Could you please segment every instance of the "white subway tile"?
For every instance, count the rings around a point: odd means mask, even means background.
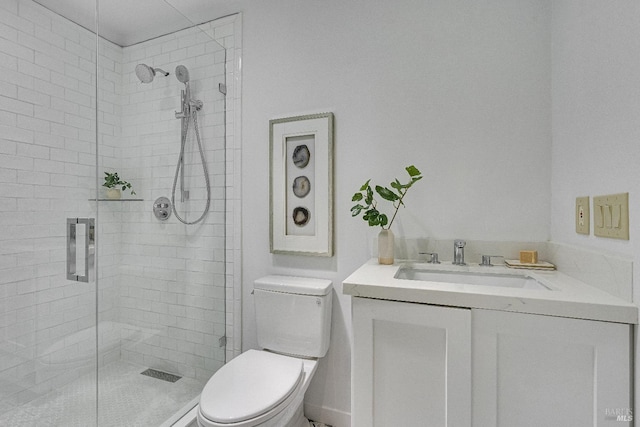
[[[41,119],[28,116],[18,115],[16,124],[18,128],[36,132],[45,133],[50,132],[50,122],[46,120],[41,120]],[[30,140],[35,142],[34,133],[31,131]]]
[[[33,62],[33,58],[28,61],[24,60],[18,60],[18,72],[21,74],[34,77],[41,80],[50,81],[51,73],[49,69],[35,64]],[[31,88],[33,85],[31,83]]]
[[[36,44],[42,44],[38,40],[24,33],[19,33],[17,42],[1,38],[0,39],[0,49],[5,55],[9,55],[29,61],[34,61],[34,50],[29,45],[33,43],[25,43],[25,39]]]
[[[75,54],[78,58],[82,58],[86,60],[91,60],[93,51],[94,49],[86,47],[81,45],[83,40],[84,39],[80,38],[80,44],[72,40],[68,39],[65,40],[65,50],[71,54]]]
[[[5,168],[9,169],[28,170],[34,170],[34,159],[11,155],[0,154],[0,165]],[[0,146],[6,145],[6,141],[0,139]]]
[[[31,116],[33,116],[34,112],[34,108],[33,104],[32,104],[15,99],[6,97],[4,96],[0,96],[0,110],[8,111],[9,112]]]
[[[65,43],[65,38],[51,30],[51,24],[46,28],[39,26],[34,27],[34,36],[42,40],[46,40],[46,42],[61,49],[64,49]]]
[[[29,2],[23,1],[19,3],[18,15],[28,21],[33,23],[38,26],[48,29],[52,28],[51,27],[51,12],[41,7],[34,2]]]
[[[33,110],[33,116],[37,118],[52,122],[60,123],[64,123],[64,111],[60,111],[53,106],[58,103],[58,98],[51,98],[51,107],[47,106],[32,106]]]

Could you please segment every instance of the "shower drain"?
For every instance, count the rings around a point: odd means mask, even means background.
[[[143,375],[173,383],[174,383],[180,379],[182,377],[175,375],[171,374],[153,369],[150,368],[140,373]]]

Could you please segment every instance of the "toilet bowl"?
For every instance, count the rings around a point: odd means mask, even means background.
[[[305,427],[309,425],[302,412],[304,395],[315,372],[317,364],[317,360],[301,359],[277,354],[266,351],[249,350],[231,361],[220,369],[205,386],[201,395],[197,418],[200,427],[248,427],[252,426]]]
[[[197,412],[197,422],[200,427],[308,427],[309,423],[303,414],[304,395],[316,370],[318,359],[326,354],[329,344],[331,305],[331,282],[327,280],[284,276],[268,276],[255,281],[254,288],[258,344],[264,350],[249,350],[227,363],[212,376],[205,386],[201,394]]]

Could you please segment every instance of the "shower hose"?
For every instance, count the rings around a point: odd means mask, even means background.
[[[180,155],[178,161],[174,178],[172,190],[171,201],[174,213],[177,219],[184,224],[189,225],[195,224],[203,220],[209,210],[211,198],[210,182],[203,148],[198,128],[197,114],[195,110],[193,110],[186,119],[183,119],[183,128]],[[201,160],[207,192],[206,205],[200,217],[193,221],[187,221],[180,216],[176,208],[175,197],[177,182],[181,166],[184,169],[184,155],[190,120],[193,119],[195,133]]]

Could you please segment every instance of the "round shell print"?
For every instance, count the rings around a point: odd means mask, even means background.
[[[305,176],[300,176],[295,178],[293,182],[293,191],[295,195],[299,198],[303,198],[309,194],[311,186],[309,179]]]
[[[310,158],[310,152],[307,145],[303,145],[305,144],[296,146],[293,152],[292,157],[293,163],[299,168],[303,168],[307,166],[309,162]]]
[[[310,218],[310,214],[308,210],[306,208],[302,207],[296,207],[293,211],[293,219],[296,226],[303,227],[309,222]]]

